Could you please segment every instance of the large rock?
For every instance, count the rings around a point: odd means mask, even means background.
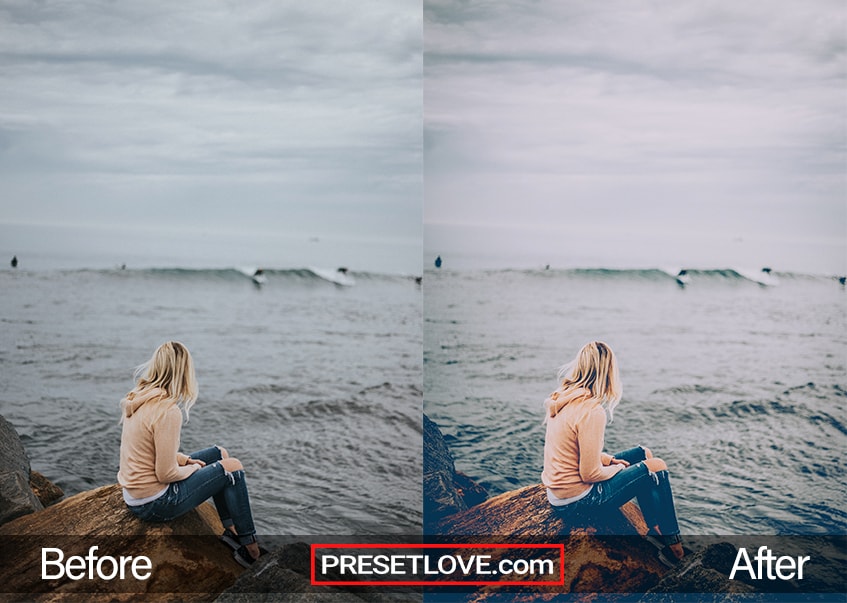
[[[137,519],[125,506],[119,486],[115,484],[80,493],[38,512],[18,518],[0,527],[0,581],[4,592],[25,595],[25,599],[66,600],[99,593],[109,600],[132,600],[156,593],[175,593],[156,598],[185,601],[209,600],[232,584],[243,570],[232,558],[232,551],[217,539],[223,529],[212,504],[206,503],[176,520],[160,524],[146,523]],[[98,546],[98,556],[144,555],[150,558],[153,565],[152,575],[146,582],[132,579],[106,581],[82,579],[76,581],[66,578],[41,580],[41,548],[61,548],[66,559],[72,555],[85,556],[91,546]]]
[[[565,542],[564,587],[521,588],[519,601],[548,601],[554,593],[570,593],[575,596],[568,601],[579,601],[582,593],[588,601],[598,592],[615,593],[645,592],[659,583],[667,568],[658,561],[655,548],[638,535],[647,533],[643,517],[635,504],[628,503],[601,525],[586,526],[568,525],[549,505],[543,485],[538,484],[499,495],[467,510],[446,518],[438,526],[437,533],[459,542],[484,542],[496,538],[498,542],[548,543]],[[465,600],[477,602],[496,599],[501,587],[485,587],[467,596]]]
[[[777,600],[784,601],[843,600],[847,585],[844,569],[847,558],[847,537],[841,535],[795,536],[709,536],[693,537],[688,540],[699,550],[683,558],[682,562],[666,574],[658,585],[652,588],[642,599],[645,603],[672,603],[680,598],[679,593],[699,593],[698,600],[712,603],[742,601],[748,602]],[[766,546],[780,557],[811,556],[811,562],[807,565],[802,579],[767,579],[769,563],[760,567],[754,558],[760,546]],[[749,553],[755,571],[762,571],[762,578],[754,577],[743,567],[729,580],[741,546]],[[778,565],[769,566],[778,573]]]
[[[30,487],[30,462],[22,443],[15,429],[4,417],[0,416],[0,525],[17,517],[41,510],[43,506]]]
[[[0,473],[0,525],[15,518],[35,512],[43,508],[43,506],[30,487],[28,477],[19,472],[5,471]]]
[[[487,496],[486,490],[461,472],[456,471],[453,458],[438,426],[425,415],[423,415],[424,431],[423,436],[423,482],[425,530],[427,534],[431,533],[438,522],[445,517],[467,509],[485,500]]]
[[[648,591],[643,600],[650,603],[673,603],[679,599],[680,593],[698,593],[698,600],[707,603],[719,603],[739,600],[738,596],[742,595],[744,601],[755,601],[764,599],[764,595],[752,595],[758,590],[743,580],[741,575],[738,580],[730,580],[728,576],[737,553],[736,547],[726,541],[708,546],[703,550],[688,556],[681,563],[666,574],[659,583]]]
[[[5,471],[16,472],[21,473],[26,476],[28,482],[30,470],[30,462],[19,436],[15,429],[4,417],[0,416],[0,466]]]

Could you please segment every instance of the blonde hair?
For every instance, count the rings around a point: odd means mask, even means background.
[[[137,384],[126,397],[130,398],[159,389],[164,393],[156,402],[163,411],[156,416],[157,420],[171,404],[181,405],[188,422],[189,412],[198,397],[198,390],[193,361],[189,351],[181,342],[168,341],[157,348],[150,360],[136,368],[134,375]]]
[[[621,397],[622,391],[616,358],[610,347],[603,342],[595,341],[584,345],[572,362],[562,366],[558,373],[560,387],[550,395],[546,402],[546,413],[545,420],[556,416],[566,405],[576,402],[590,401],[605,406],[609,414],[610,422],[613,418],[613,412]]]

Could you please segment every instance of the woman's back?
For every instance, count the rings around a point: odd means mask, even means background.
[[[570,498],[583,493],[589,488],[591,483],[609,478],[617,472],[617,467],[603,467],[601,462],[606,416],[603,407],[593,400],[582,400],[565,405],[556,414],[547,420],[544,453],[544,469],[542,473],[542,481],[558,498]]]
[[[142,498],[156,494],[172,482],[184,479],[197,469],[192,466],[179,466],[178,455],[182,417],[181,412],[177,405],[161,401],[165,391],[154,388],[135,394],[130,393],[123,402],[123,427],[120,452],[120,468],[117,481],[135,498]]]

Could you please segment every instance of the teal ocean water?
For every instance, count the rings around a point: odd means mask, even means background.
[[[421,346],[421,287],[410,277],[352,270],[347,274],[354,286],[340,286],[321,277],[318,269],[266,270],[267,283],[260,288],[236,269],[32,269],[24,266],[0,270],[0,411],[20,432],[34,467],[71,494],[115,481],[120,437],[118,401],[132,386],[133,368],[147,360],[159,343],[173,338],[187,344],[195,359],[200,395],[183,430],[182,449],[188,452],[216,443],[225,447],[245,464],[258,529],[265,534],[289,535],[418,533],[421,525],[421,505],[420,480]]]
[[[847,292],[837,278],[782,272],[767,278],[730,269],[690,271],[685,287],[663,270],[426,270],[424,278],[424,411],[440,425],[455,456],[457,468],[484,484],[495,494],[540,481],[544,437],[542,402],[556,386],[556,371],[588,341],[598,339],[610,344],[619,358],[624,396],[607,431],[606,447],[610,452],[643,443],[669,464],[681,526],[687,534],[835,534],[847,530],[847,492],[843,455],[847,442],[847,370]]]

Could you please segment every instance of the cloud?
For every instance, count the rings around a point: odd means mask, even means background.
[[[267,227],[303,227],[289,217],[310,214],[318,224],[323,203],[329,212],[350,203],[361,210],[347,212],[353,223],[369,229],[367,216],[393,214],[392,227],[419,237],[421,140],[421,16],[418,4],[409,1],[333,3],[332,7],[298,2],[164,2],[122,3],[96,2],[6,2],[0,8],[0,76],[4,80],[0,101],[0,221],[39,221],[47,209],[54,220],[121,220],[138,214],[138,206],[164,207],[212,224],[218,217],[213,211],[198,216],[198,207],[232,204],[268,217]]]
[[[521,0],[488,3],[438,0],[425,2],[425,223],[548,225],[552,223],[615,224],[621,229],[650,224],[656,229],[735,230],[737,235],[776,228],[783,234],[843,237],[847,224],[845,201],[845,9],[843,3],[733,2],[726,0],[680,3],[654,2],[550,3]]]

